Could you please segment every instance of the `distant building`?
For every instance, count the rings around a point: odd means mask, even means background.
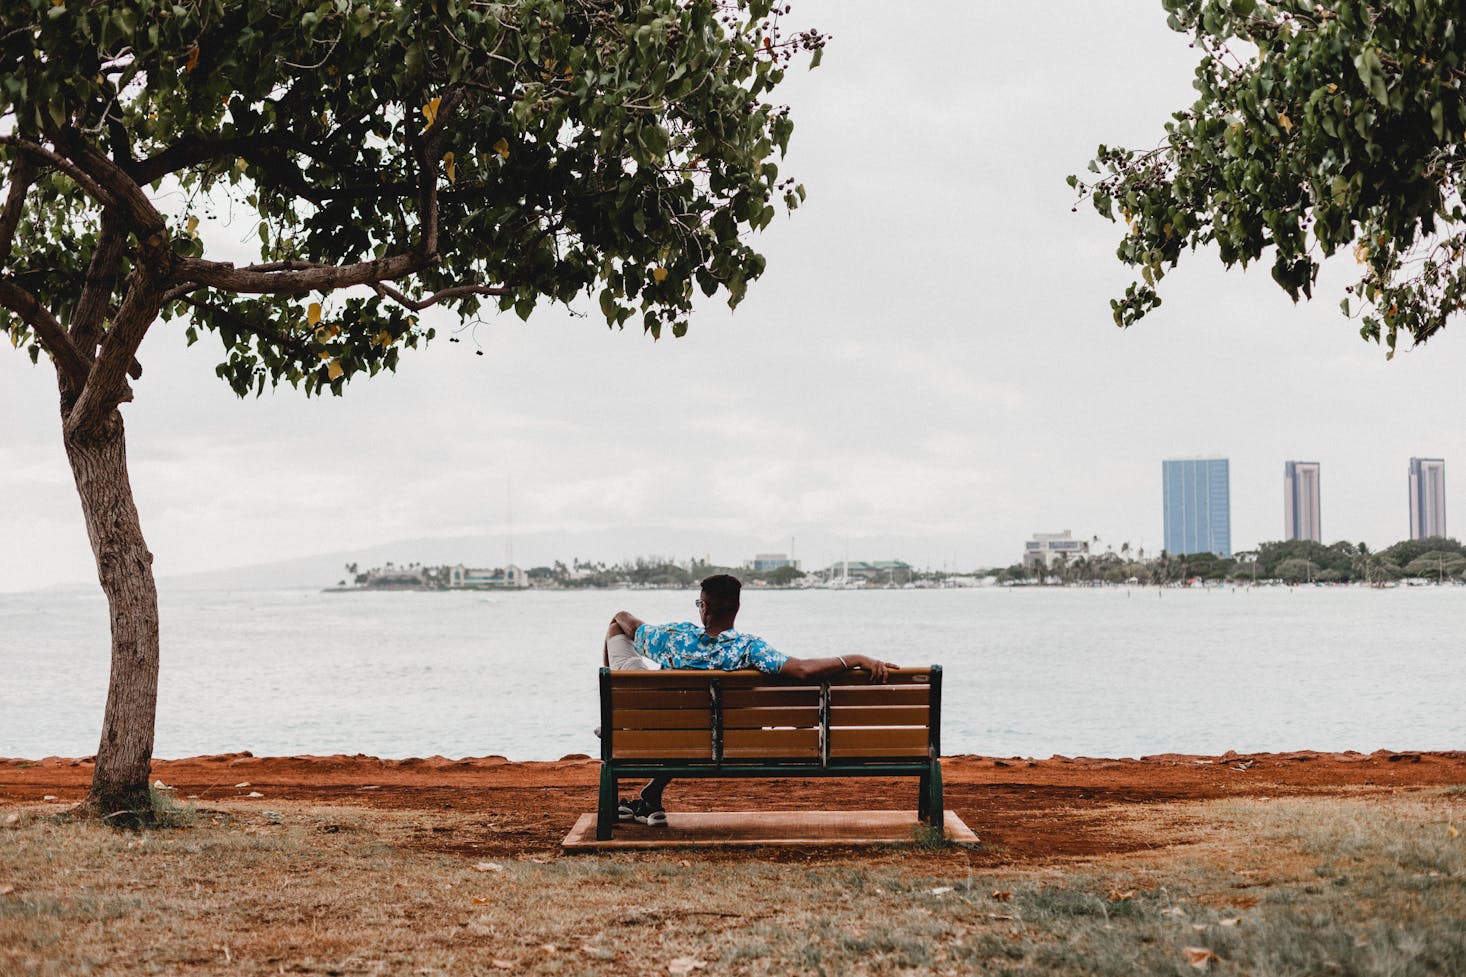
[[[766,553],[757,555],[748,564],[748,568],[756,572],[767,572],[788,567],[796,570],[800,569],[799,561],[789,558],[785,553]]]
[[[449,589],[503,589],[528,587],[529,583],[527,574],[519,567],[512,564],[504,568],[469,568],[461,564],[450,568],[448,584]]]
[[[1163,459],[1163,490],[1164,548],[1171,556],[1210,552],[1222,557],[1231,557],[1230,523],[1229,462],[1226,458]]]
[[[1319,482],[1320,466],[1318,462],[1288,461],[1285,465],[1285,539],[1321,541],[1320,488]]]
[[[1045,569],[1050,568],[1062,557],[1066,563],[1079,556],[1088,554],[1089,548],[1088,541],[1073,539],[1070,529],[1057,533],[1035,533],[1026,543],[1022,562],[1025,567],[1034,567],[1042,564]]]
[[[1409,468],[1409,495],[1410,539],[1416,539],[1446,536],[1446,507],[1443,459],[1411,457]]]
[[[913,568],[907,563],[897,560],[868,562],[858,561],[842,561],[832,564],[823,574],[830,580],[840,579],[876,583],[906,583],[912,580]]]

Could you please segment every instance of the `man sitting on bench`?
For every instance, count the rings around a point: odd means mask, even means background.
[[[614,670],[648,669],[648,659],[663,668],[739,670],[752,668],[767,674],[780,674],[799,681],[816,681],[849,669],[865,669],[873,681],[885,682],[887,670],[897,665],[857,654],[818,659],[799,659],[780,653],[761,638],[732,629],[740,607],[741,582],[731,575],[719,574],[703,579],[696,603],[702,625],[686,622],[651,626],[626,611],[617,612],[609,626],[603,648],[603,663]],[[667,820],[661,796],[671,777],[654,777],[635,798],[621,798],[618,807],[618,819],[665,827]]]

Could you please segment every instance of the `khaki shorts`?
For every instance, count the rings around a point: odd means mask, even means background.
[[[655,665],[635,652],[632,639],[624,635],[617,635],[608,639],[607,644],[609,663],[609,667],[614,670],[652,670]]]

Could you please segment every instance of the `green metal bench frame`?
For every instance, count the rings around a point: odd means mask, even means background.
[[[770,687],[819,689],[820,757],[802,757],[745,759],[724,757],[722,691],[726,676],[747,676],[758,673],[711,671],[694,673],[684,670],[637,674],[643,676],[663,674],[684,682],[692,675],[706,679],[708,694],[710,753],[709,759],[667,758],[615,758],[615,746],[613,673],[608,667],[600,668],[601,746],[602,751],[596,839],[609,840],[617,823],[617,779],[663,776],[674,778],[915,777],[919,780],[918,817],[940,832],[944,826],[943,790],[940,761],[941,667],[935,665],[927,669],[902,669],[902,673],[930,676],[926,682],[914,681],[907,685],[927,687],[929,693],[926,756],[919,759],[830,757],[831,680],[812,683],[783,681],[773,676],[763,676]],[[656,689],[655,681],[647,678],[646,688]]]

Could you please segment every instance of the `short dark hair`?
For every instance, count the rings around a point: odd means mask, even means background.
[[[734,576],[727,574],[716,574],[702,580],[700,586],[702,593],[706,595],[713,610],[722,612],[735,611],[739,609],[740,604],[741,582]]]

